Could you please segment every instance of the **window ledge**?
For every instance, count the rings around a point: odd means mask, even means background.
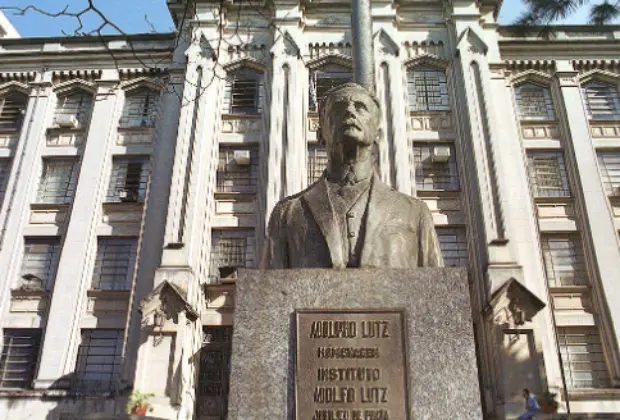
[[[15,134],[20,132],[20,128],[0,128],[0,134]]]
[[[88,297],[107,298],[121,298],[126,297],[130,294],[130,290],[106,290],[94,289],[90,289],[86,292]]]
[[[82,128],[76,128],[54,127],[50,127],[46,130],[48,135],[52,134],[67,133],[86,134],[86,130]]]
[[[550,124],[558,124],[558,121],[555,119],[520,119],[521,126],[522,125],[531,125]]]
[[[133,133],[143,133],[145,132],[149,133],[154,132],[155,127],[153,126],[119,126],[118,128],[118,132]]]
[[[416,195],[418,198],[433,197],[450,197],[459,198],[461,191],[459,190],[440,190],[422,189],[416,188]]]
[[[599,399],[620,400],[620,389],[612,388],[603,388],[599,389],[591,389],[569,390],[568,393],[570,400],[586,400]]]
[[[103,204],[104,208],[109,209],[115,209],[116,211],[125,209],[129,210],[133,210],[142,208],[144,204],[144,202],[136,201],[130,201],[126,202],[104,202]]]
[[[107,398],[115,395],[110,391],[101,391],[83,392],[60,389],[44,389],[40,390],[30,389],[20,389],[0,388],[0,397],[19,398],[39,398],[43,397],[52,398],[62,398],[70,396],[81,397],[88,396]]]
[[[559,293],[585,293],[589,292],[590,288],[590,286],[584,285],[574,285],[570,286],[548,286],[548,287],[550,294]]]
[[[450,110],[420,110],[418,111],[409,111],[409,116],[414,116],[418,117],[421,116],[425,116],[444,115],[450,114],[453,112]]]
[[[256,119],[258,119],[262,117],[262,113],[249,113],[243,114],[245,113],[235,114],[227,113],[223,113],[222,115],[222,119],[225,120],[231,120],[243,118]]]
[[[11,289],[11,297],[38,297],[42,298],[47,296],[47,291],[43,289],[37,288],[19,287]]]
[[[61,203],[32,203],[30,204],[31,210],[65,210],[69,208],[71,204]]]
[[[534,197],[534,199],[535,203],[550,204],[563,204],[565,205],[572,204],[573,200],[572,196],[567,196],[563,197]]]

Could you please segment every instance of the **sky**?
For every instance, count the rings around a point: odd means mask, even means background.
[[[173,24],[166,6],[166,0],[95,0],[95,5],[101,9],[111,21],[117,25],[126,33],[147,33],[155,30],[159,32],[168,32],[173,30]],[[63,32],[71,34],[77,27],[77,21],[71,17],[51,18],[36,12],[29,12],[24,16],[17,16],[10,10],[3,10],[6,15],[23,37],[52,36],[62,36]],[[55,13],[63,10],[65,6],[69,6],[69,11],[79,11],[87,5],[87,0],[0,0],[0,7],[24,7],[32,5],[49,12]],[[523,10],[522,0],[505,0],[499,19],[501,24],[510,24]],[[587,20],[587,8],[583,8],[562,23],[573,24],[585,24]],[[86,26],[90,28],[97,27],[101,21],[91,13],[85,20]]]

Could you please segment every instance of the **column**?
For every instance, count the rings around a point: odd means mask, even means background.
[[[608,199],[601,182],[598,168],[596,151],[592,143],[588,119],[584,108],[581,89],[577,79],[578,74],[566,63],[557,63],[560,70],[556,73],[559,83],[564,107],[564,115],[568,130],[567,147],[574,161],[574,183],[576,203],[581,210],[581,225],[586,237],[585,243],[589,243],[597,276],[593,276],[592,284],[606,308],[601,308],[601,323],[608,325],[610,330],[615,333],[616,339],[612,339],[610,334],[601,334],[601,338],[614,348],[609,358],[612,369],[611,377],[617,386],[620,376],[620,363],[617,358],[618,343],[617,338],[620,333],[620,296],[618,264],[620,260],[620,250],[618,246],[617,231],[610,213]]]
[[[23,247],[23,228],[27,224],[30,213],[30,199],[33,190],[37,188],[38,182],[38,171],[40,167],[40,149],[45,143],[46,116],[50,105],[50,96],[52,92],[51,84],[46,75],[41,74],[36,82],[31,84],[33,89],[30,95],[28,107],[19,141],[14,153],[10,181],[8,185],[3,206],[4,213],[0,216],[2,227],[0,239],[0,267],[11,267],[11,270],[5,270],[0,278],[1,285],[0,314],[4,314],[10,299],[10,289],[14,284],[19,268],[15,262]],[[14,187],[14,194],[10,196]]]
[[[75,362],[70,353],[70,349],[75,338],[79,336],[78,325],[81,315],[80,299],[83,294],[83,289],[90,280],[90,273],[86,272],[86,262],[90,255],[88,251],[95,238],[101,203],[100,198],[104,172],[102,168],[110,146],[115,113],[116,97],[114,88],[119,80],[99,81],[86,143],[83,154],[78,184],[74,198],[70,219],[65,236],[50,307],[46,331],[43,342],[38,374],[35,383],[35,388],[47,388],[64,375],[73,371]]]

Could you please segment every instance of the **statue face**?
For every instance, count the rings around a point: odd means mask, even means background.
[[[326,100],[321,126],[321,132],[328,150],[339,144],[356,144],[360,146],[371,146],[377,139],[379,135],[379,109],[372,97],[361,88],[350,87],[333,92]]]

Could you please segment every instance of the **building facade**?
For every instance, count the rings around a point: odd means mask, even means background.
[[[320,176],[326,161],[325,149],[317,143],[318,101],[329,88],[352,79],[349,2],[218,2],[167,1],[178,33],[96,38],[0,39],[0,325],[3,341],[0,363],[0,418],[72,419],[96,412],[121,413],[132,389],[154,394],[152,415],[172,419],[225,419],[236,268],[258,266],[267,219],[277,200],[305,189]],[[382,102],[383,137],[378,152],[378,169],[383,180],[399,191],[422,198],[431,209],[447,266],[467,266],[483,408],[486,419],[514,418],[522,408],[521,388],[558,393],[561,413],[620,413],[620,293],[618,268],[620,261],[620,27],[557,27],[553,39],[517,35],[514,28],[497,25],[500,1],[375,1],[372,6],[377,95]]]

